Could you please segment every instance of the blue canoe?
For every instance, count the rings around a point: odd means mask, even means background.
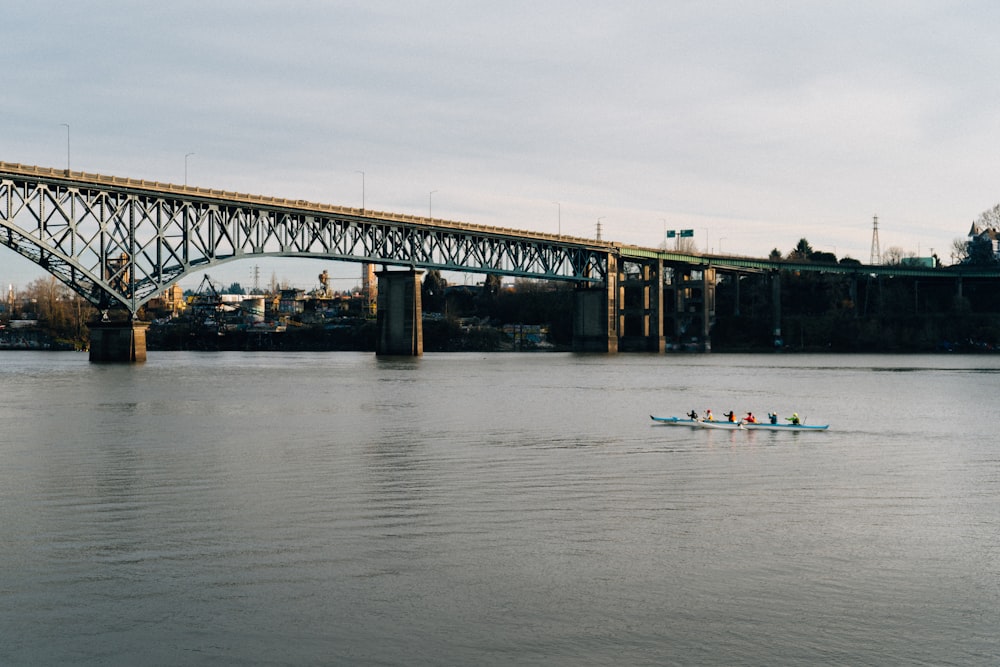
[[[700,424],[700,420],[696,420],[685,417],[659,417],[650,415],[651,419],[660,424],[671,425],[682,425],[695,427]]]
[[[829,424],[817,425],[782,423],[773,423],[768,422],[748,423],[740,421],[735,422],[694,420],[689,418],[671,417],[659,417],[650,415],[651,419],[660,424],[679,425],[712,429],[741,430],[805,431],[828,430]]]

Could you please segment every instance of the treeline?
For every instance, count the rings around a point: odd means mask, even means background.
[[[878,351],[921,352],[940,350],[991,350],[1000,345],[1000,294],[994,281],[964,280],[960,296],[956,280],[901,277],[874,277],[787,271],[781,273],[780,347],[794,350],[856,352]],[[715,324],[712,330],[712,345],[715,350],[761,350],[775,347],[775,316],[770,275],[746,276],[724,275],[717,287]]]
[[[942,271],[941,278],[857,275],[837,273],[782,271],[780,277],[780,345],[783,349],[855,352],[880,351],[917,352],[955,350],[972,351],[997,349],[1000,339],[1000,290],[995,279],[965,279],[961,282]],[[769,349],[776,345],[772,276],[723,274],[716,289],[716,320],[712,332],[713,350]],[[861,264],[849,258],[837,259],[833,254],[814,251],[804,239],[784,258],[778,250],[772,251],[771,259],[811,263]],[[963,257],[963,263],[985,265],[992,261],[973,250]],[[891,264],[901,264],[905,258],[897,249],[890,253]]]
[[[53,348],[86,347],[89,341],[89,332],[85,324],[96,316],[96,311],[90,303],[53,276],[37,278],[22,289],[9,288],[6,298],[0,308],[0,327],[7,331],[14,330],[15,326],[31,331],[33,336],[49,342]]]

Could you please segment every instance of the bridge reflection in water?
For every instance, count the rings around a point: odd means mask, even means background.
[[[379,354],[419,355],[422,351],[419,275],[424,270],[460,271],[575,282],[573,344],[577,351],[664,350],[666,338],[689,340],[702,349],[710,349],[710,330],[714,316],[717,271],[771,273],[776,284],[778,271],[791,265],[747,258],[670,252],[618,243],[282,199],[0,162],[0,242],[47,270],[102,311],[102,322],[92,325],[91,360],[140,361],[145,358],[145,326],[135,320],[142,306],[190,273],[228,262],[255,257],[300,257],[384,265],[378,276]],[[888,267],[803,265],[800,270],[852,271],[859,274],[886,271]],[[775,333],[780,336],[780,291],[774,289]],[[921,275],[943,277],[941,270],[913,269]]]

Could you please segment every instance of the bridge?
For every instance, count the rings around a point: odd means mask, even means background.
[[[0,162],[0,242],[48,271],[99,309],[103,320],[91,324],[91,360],[138,360],[145,357],[144,326],[136,317],[142,306],[191,272],[250,257],[301,257],[379,264],[379,352],[383,354],[421,354],[419,273],[435,269],[575,282],[574,348],[582,351],[615,352],[620,348],[664,350],[666,312],[674,312],[674,331],[682,319],[700,321],[699,336],[707,342],[713,309],[716,272],[822,271],[942,277],[942,270],[917,267],[797,264],[731,256],[672,252],[611,242],[192,187],[104,175]],[[952,277],[1000,277],[997,271],[952,270]],[[114,312],[124,312],[125,318],[111,319]]]

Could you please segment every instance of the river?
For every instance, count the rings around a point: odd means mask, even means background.
[[[418,359],[381,359],[362,353],[151,353],[145,365],[96,365],[79,353],[0,352],[0,665],[218,665],[792,665],[809,664],[990,665],[1000,663],[1000,459],[995,402],[1000,384],[1000,356],[428,354]],[[809,423],[830,423],[826,433],[712,431],[654,424],[648,417],[706,410],[798,413]]]

